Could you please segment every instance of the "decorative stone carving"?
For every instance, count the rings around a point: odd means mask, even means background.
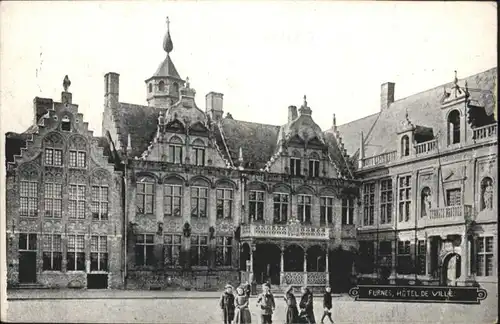
[[[87,141],[83,136],[79,135],[74,135],[70,137],[69,142],[69,148],[73,149],[86,150],[87,146]]]
[[[68,183],[74,183],[83,184],[87,183],[88,177],[86,171],[82,170],[70,170],[68,174]]]
[[[64,146],[64,140],[62,136],[60,134],[56,133],[50,133],[44,137],[43,142],[44,147],[61,148],[65,147]]]
[[[39,170],[37,166],[33,163],[29,163],[27,164],[22,164],[19,168],[19,174],[21,179],[26,180],[37,180],[39,176]]]
[[[216,224],[216,232],[231,233],[234,231],[234,226],[232,222],[223,220],[225,221],[218,221]]]

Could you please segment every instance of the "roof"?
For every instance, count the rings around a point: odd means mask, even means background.
[[[350,155],[356,154],[359,149],[360,133],[363,132],[365,143],[365,157],[372,156],[396,150],[397,140],[397,130],[400,124],[404,119],[407,111],[412,124],[432,128],[434,134],[441,133],[446,135],[446,124],[441,113],[441,100],[443,96],[443,85],[449,90],[450,82],[429,90],[412,95],[396,101],[383,111],[348,123],[343,125],[337,126],[346,149]],[[467,83],[471,98],[485,106],[485,110],[488,115],[492,115],[495,104],[495,99],[493,93],[495,91],[497,75],[496,67],[458,81],[461,86]]]
[[[162,63],[161,63],[156,71],[153,75],[153,77],[170,77],[182,80],[174,65],[172,60],[171,59],[169,54],[168,53],[165,59]]]

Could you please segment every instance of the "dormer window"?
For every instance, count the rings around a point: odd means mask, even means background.
[[[61,129],[64,131],[71,131],[71,122],[68,116],[64,116],[62,119],[61,124]]]
[[[175,136],[170,139],[169,146],[168,162],[173,163],[182,163],[183,153],[183,143],[182,141],[179,137]]]
[[[301,163],[300,154],[296,151],[294,151],[291,158],[290,159],[290,175],[295,176],[300,176],[301,174]]]
[[[160,81],[158,85],[158,91],[163,92],[165,89],[165,85],[164,81]]]
[[[460,142],[460,113],[456,110],[452,110],[448,116],[448,143],[451,144],[455,144]]]
[[[401,142],[401,153],[403,157],[408,156],[409,156],[409,137],[406,135],[402,137]]]

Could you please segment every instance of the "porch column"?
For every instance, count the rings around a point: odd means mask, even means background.
[[[329,250],[327,245],[325,256],[325,271],[326,281],[326,285],[329,285]]]
[[[427,237],[426,244],[426,266],[425,275],[429,275],[431,271],[431,258],[432,260],[431,251],[431,237]]]
[[[253,272],[253,251],[254,245],[252,244],[250,244],[250,266],[249,279],[249,283],[252,284],[254,275]]]
[[[461,248],[460,254],[463,262],[461,262],[461,273],[460,278],[457,278],[457,282],[459,280],[463,282],[467,280],[470,267],[469,262],[470,257],[468,252],[469,248],[468,240],[466,231],[462,236],[462,240],[460,248]]]
[[[304,252],[304,280],[303,280],[304,282],[304,286],[307,286],[307,254],[308,253]]]
[[[396,277],[396,273],[397,257],[397,253],[396,255],[397,249],[397,245],[395,241],[393,239],[391,242],[391,277],[394,278]]]
[[[281,247],[281,252],[280,269],[280,285],[284,283],[284,247]]]

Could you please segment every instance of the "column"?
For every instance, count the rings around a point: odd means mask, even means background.
[[[157,264],[156,265],[158,269],[162,269],[164,260],[163,249],[163,242],[164,244],[163,235],[163,229],[161,232],[159,228],[163,228],[164,215],[163,194],[163,185],[160,180],[155,186],[154,207],[154,212],[156,217],[155,232],[154,242],[155,244],[154,249],[154,253],[156,260]]]
[[[250,244],[250,268],[249,279],[249,283],[252,284],[254,275],[253,272],[253,253],[254,245],[252,244]]]
[[[281,246],[281,252],[280,269],[280,284],[283,284],[284,282],[284,246]]]
[[[304,252],[304,280],[303,280],[304,282],[304,286],[307,286],[307,254],[308,253]]]
[[[469,262],[468,244],[467,235],[465,231],[464,234],[460,237],[462,237],[462,241],[460,246],[461,266],[461,273],[459,278],[457,278],[457,281],[464,282],[467,280],[468,277],[469,267],[470,269]]]
[[[431,258],[432,260],[431,251],[431,244],[430,246],[431,241],[431,237],[427,237],[426,242],[426,267],[425,274],[426,276],[430,275],[431,269]]]
[[[390,277],[394,280],[396,277],[397,269],[396,271],[397,257],[397,244],[395,240],[392,240],[391,243],[391,273]]]
[[[325,271],[326,281],[326,285],[329,285],[329,248],[327,245],[325,255]]]

